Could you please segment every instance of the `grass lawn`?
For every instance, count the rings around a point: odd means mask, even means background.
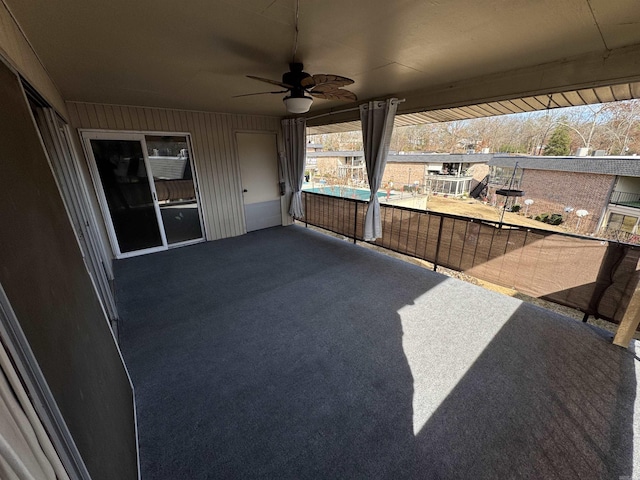
[[[461,216],[477,218],[495,221],[499,221],[502,210],[496,207],[490,205],[486,205],[481,202],[471,198],[465,199],[448,198],[437,196],[419,196],[413,197],[407,196],[402,199],[393,199],[388,202],[382,202],[392,205],[398,205],[418,209]],[[531,219],[517,213],[505,212],[503,222],[507,223],[548,230],[562,232],[567,232],[567,229],[562,226],[554,226]]]

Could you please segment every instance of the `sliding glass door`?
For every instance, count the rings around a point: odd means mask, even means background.
[[[124,257],[163,250],[171,246],[203,240],[203,233],[188,145],[187,136],[162,136],[124,133],[82,132],[87,151],[93,163],[92,171],[116,257]]]
[[[186,136],[154,136],[146,135],[146,142],[150,169],[156,189],[157,198],[168,244],[171,245],[203,238],[196,193]]]

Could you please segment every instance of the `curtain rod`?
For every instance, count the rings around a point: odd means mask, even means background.
[[[360,106],[352,108],[346,109],[333,111],[326,113],[317,115],[309,117],[305,117],[306,120],[311,120],[327,116],[349,112],[359,110]],[[406,99],[401,99],[396,101],[398,104],[402,103],[406,101]]]

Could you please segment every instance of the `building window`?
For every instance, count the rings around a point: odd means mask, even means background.
[[[611,213],[608,220],[607,225],[607,229],[613,231],[620,231],[630,233],[637,233],[638,221],[638,217],[628,215],[624,215],[619,213]]]
[[[509,187],[513,175],[513,183],[510,188],[520,188],[523,173],[523,169],[519,168],[514,177],[514,168],[510,167],[491,166],[489,184],[498,186]]]

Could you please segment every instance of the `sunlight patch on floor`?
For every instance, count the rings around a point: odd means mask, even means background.
[[[497,294],[491,295],[478,287],[478,295],[471,295],[467,285],[454,279],[447,279],[417,298],[413,305],[405,306],[398,311],[403,328],[403,348],[414,379],[413,410],[413,421],[414,435],[420,431],[431,416],[463,377],[499,331],[521,304],[519,300]]]

